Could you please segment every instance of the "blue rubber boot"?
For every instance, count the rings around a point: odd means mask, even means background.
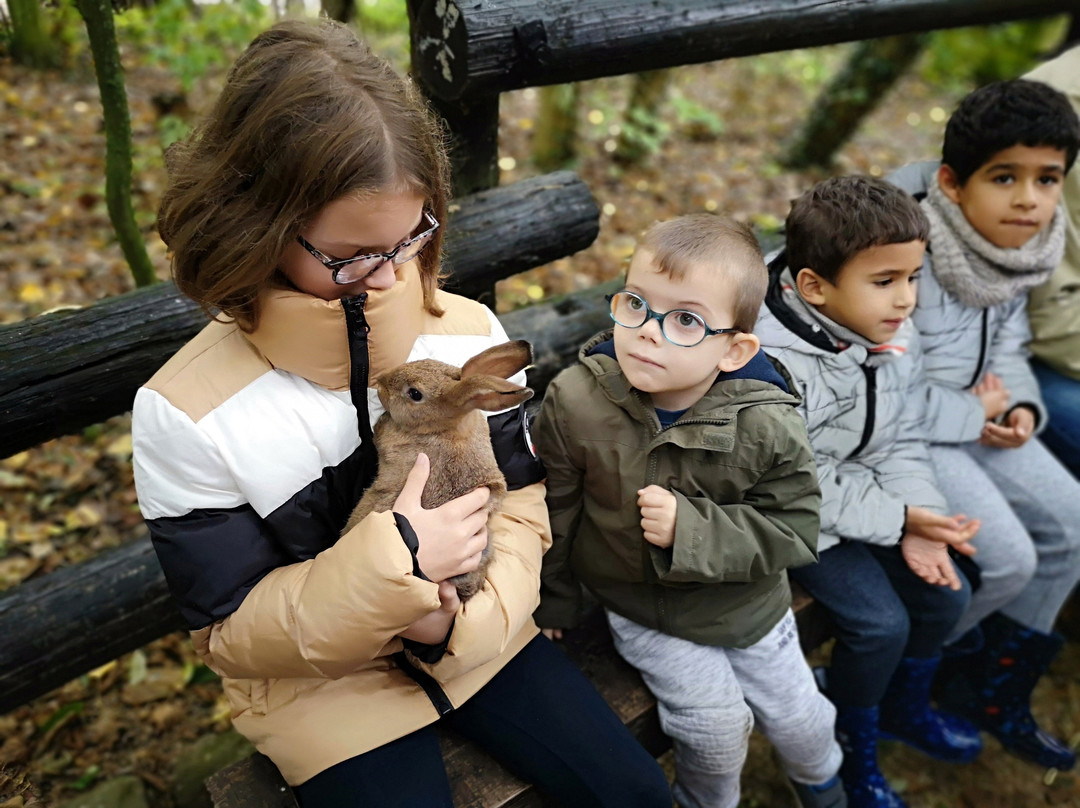
[[[1030,713],[1030,700],[1033,689],[1061,648],[1064,641],[1060,634],[1045,634],[1023,626],[997,612],[981,622],[986,644],[983,649],[960,659],[957,669],[943,686],[941,707],[969,720],[998,739],[1004,747],[1018,756],[1042,766],[1064,771],[1073,768],[1076,762],[1075,754],[1062,742],[1039,728]]]
[[[880,737],[899,740],[936,759],[948,762],[969,762],[975,759],[982,749],[978,728],[967,720],[933,709],[930,704],[930,689],[941,657],[921,658],[908,657],[901,660],[880,703]]]
[[[879,708],[875,707],[854,707],[837,705],[836,736],[845,756],[839,772],[848,798],[848,808],[906,808],[905,804],[889,785],[878,767],[877,751]]]

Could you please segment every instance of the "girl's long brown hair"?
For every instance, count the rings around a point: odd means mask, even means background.
[[[442,131],[410,80],[401,77],[347,28],[330,20],[315,22],[283,21],[256,37],[231,68],[223,90],[206,120],[168,154],[169,182],[161,203],[158,224],[160,235],[173,252],[173,277],[179,289],[212,313],[216,308],[250,332],[257,326],[259,294],[272,280],[285,247],[294,242],[301,229],[328,203],[347,196],[363,196],[385,190],[411,191],[423,196],[436,219],[445,224],[449,175]],[[440,275],[440,252],[444,227],[419,258],[425,305],[433,314],[441,315],[434,298]]]

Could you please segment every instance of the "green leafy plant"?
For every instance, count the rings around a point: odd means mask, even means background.
[[[931,34],[927,57],[922,69],[923,76],[929,81],[939,84],[964,87],[1017,77],[1033,67],[1055,49],[1068,27],[1068,16],[1060,16],[997,25],[937,31]]]
[[[159,63],[178,79],[186,92],[211,68],[228,65],[257,33],[271,23],[271,11],[258,0],[236,0],[232,2],[201,5],[190,4],[185,0],[160,0],[149,8],[133,7],[116,16],[116,26],[121,44],[145,54],[148,61]]]
[[[693,140],[712,140],[723,134],[725,130],[725,125],[718,115],[695,101],[680,95],[674,95],[669,101],[674,112],[676,120],[680,128]]]

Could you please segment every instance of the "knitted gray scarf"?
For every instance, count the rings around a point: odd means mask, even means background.
[[[815,307],[806,302],[798,292],[791,269],[787,267],[782,270],[780,278],[784,301],[799,318],[812,327],[820,328],[837,348],[844,351],[853,344],[862,346],[867,352],[864,364],[875,367],[879,367],[906,353],[915,330],[910,318],[906,320],[891,340],[883,344],[876,343],[832,320]]]
[[[1065,239],[1065,222],[1062,207],[1058,205],[1050,224],[1020,248],[1001,248],[994,245],[979,234],[967,220],[959,206],[946,197],[935,179],[930,180],[926,198],[920,204],[930,223],[931,262],[934,274],[941,286],[965,305],[977,308],[985,308],[1006,302],[1047,280],[1060,263],[1064,253]]]

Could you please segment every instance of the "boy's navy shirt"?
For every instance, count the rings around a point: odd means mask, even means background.
[[[777,371],[763,350],[759,349],[757,353],[743,367],[731,372],[718,372],[713,384],[729,380],[740,379],[751,379],[773,384],[786,393],[790,392],[789,388],[781,374]],[[590,350],[587,355],[602,354],[618,361],[615,351],[613,338],[600,343]]]

